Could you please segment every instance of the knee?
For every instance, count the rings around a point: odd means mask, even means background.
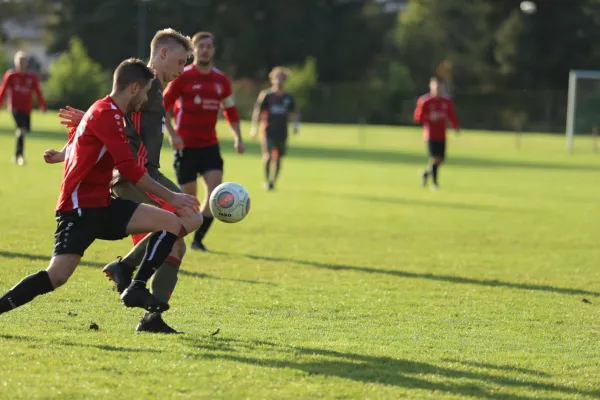
[[[263,152],[263,161],[266,163],[272,162],[271,161],[272,158],[270,153],[268,152]]]
[[[165,213],[165,216],[162,229],[170,232],[176,235],[179,235],[182,225],[181,220],[175,214],[168,212],[170,213]]]
[[[61,270],[56,268],[49,268],[46,270],[47,272],[53,287],[55,289],[66,284],[69,279],[71,275],[71,274],[66,271]]]

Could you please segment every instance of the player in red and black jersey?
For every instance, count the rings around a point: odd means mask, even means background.
[[[174,130],[168,115],[167,128],[172,146],[176,152],[174,164],[178,182],[185,193],[197,196],[197,176],[202,176],[204,187],[204,197],[201,207],[203,222],[195,234],[192,249],[207,251],[202,241],[213,221],[208,202],[211,193],[223,180],[223,161],[216,132],[216,127],[219,111],[222,106],[224,115],[232,130],[235,150],[239,155],[245,151],[240,131],[239,117],[232,92],[229,78],[222,72],[213,67],[213,59],[215,51],[213,34],[206,32],[199,32],[192,37],[194,63],[185,68],[184,72],[168,85],[164,93],[165,108],[169,111],[176,109]]]
[[[429,155],[429,163],[427,169],[423,172],[422,179],[423,186],[427,185],[429,176],[433,182],[433,188],[438,190],[438,171],[445,159],[446,147],[446,134],[448,121],[459,134],[460,124],[456,114],[453,102],[448,96],[444,94],[444,84],[442,80],[434,76],[430,80],[430,92],[424,95],[419,98],[414,113],[414,120],[423,126],[423,131],[424,139],[427,144]]]
[[[139,270],[130,286],[123,293],[121,298],[127,307],[139,307],[154,312],[166,311],[169,306],[152,295],[146,287],[147,282],[159,266],[164,262],[182,231],[181,221],[172,213],[150,206],[123,199],[111,199],[110,184],[114,167],[142,189],[163,198],[178,209],[193,208],[199,203],[195,197],[170,191],[151,178],[134,160],[123,126],[124,113],[138,110],[147,97],[154,74],[141,60],[131,59],[123,62],[115,70],[111,95],[97,101],[86,113],[78,127],[70,132],[69,140],[63,152],[49,150],[44,154],[47,162],[64,162],[63,180],[56,210],[57,225],[53,255],[48,268],[24,279],[0,298],[0,314],[11,310],[29,302],[39,295],[47,293],[66,283],[78,265],[87,248],[97,239],[106,240],[119,240],[134,233],[154,232],[148,244],[148,250]]]
[[[25,135],[31,130],[31,120],[32,102],[33,94],[36,94],[38,106],[41,111],[45,111],[46,106],[37,75],[26,70],[28,61],[25,52],[19,51],[14,56],[15,69],[7,71],[0,86],[0,109],[5,98],[8,97],[8,107],[12,114],[17,127],[16,136],[16,150],[14,158],[14,162],[21,166],[25,164],[24,151],[24,145]]]
[[[151,42],[149,67],[153,69],[155,76],[150,88],[147,101],[142,104],[139,111],[125,115],[125,130],[133,153],[138,163],[153,179],[174,192],[182,192],[180,188],[160,171],[160,154],[162,148],[166,113],[163,102],[163,86],[177,77],[183,70],[192,48],[190,38],[172,29],[164,29],[157,32]],[[116,170],[111,185],[111,190],[114,196],[156,206],[163,209],[174,212],[179,216],[186,232],[191,233],[199,227],[202,221],[202,215],[197,213],[185,215],[161,199],[140,189]],[[129,286],[136,268],[141,262],[145,253],[150,236],[142,234],[132,236],[135,246],[129,253],[108,264],[103,271],[115,284],[119,294]],[[168,303],[178,281],[178,272],[186,251],[184,239],[180,237],[175,243],[171,253],[152,279],[151,293],[160,300]],[[178,332],[165,323],[160,314],[146,312],[137,326],[136,331],[174,334]],[[69,107],[61,110],[62,123],[68,127],[78,125],[82,115],[81,111]]]

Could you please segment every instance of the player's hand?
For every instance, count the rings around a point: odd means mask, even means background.
[[[252,139],[255,139],[257,137],[258,129],[257,131],[256,127],[252,127],[250,130],[250,135]]]
[[[59,163],[64,161],[64,156],[65,156],[64,152],[60,152],[54,149],[49,149],[44,152],[43,157],[44,157],[44,161],[49,164]]]
[[[196,209],[199,207],[199,203],[198,199],[194,196],[186,194],[180,193],[173,193],[172,199],[166,199],[171,205],[179,210],[188,209]]]
[[[199,212],[199,207],[194,207],[192,208],[187,207],[176,210],[176,214],[177,216],[185,218],[190,218],[195,216],[200,213]]]
[[[74,108],[68,105],[65,109],[61,108],[58,115],[61,119],[60,123],[69,129],[78,126],[81,120],[85,114],[85,112]]]
[[[182,138],[178,135],[176,134],[172,134],[174,135],[169,135],[169,141],[173,150],[177,151],[181,151],[184,147]]]
[[[245,146],[242,140],[236,139],[234,145],[235,151],[239,154],[243,154],[245,151]]]

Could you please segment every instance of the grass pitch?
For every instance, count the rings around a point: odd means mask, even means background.
[[[324,126],[304,124],[300,136],[292,138],[276,192],[264,193],[258,143],[248,141],[248,154],[235,156],[225,125],[221,126],[227,180],[240,182],[250,191],[253,206],[246,220],[238,224],[215,223],[205,241],[212,254],[187,253],[166,321],[186,333],[176,337],[133,333],[141,311],[125,309],[101,272],[102,265],[127,251],[132,242],[97,242],[86,252],[85,262],[66,286],[0,318],[0,399],[156,398],[165,399],[402,398],[600,398],[600,262],[599,237],[600,160],[588,139],[577,139],[575,154],[565,154],[563,136],[524,135],[517,150],[515,135],[469,132],[450,140],[448,164],[440,171],[441,192],[421,188],[419,173],[426,160],[419,130],[389,127]],[[5,110],[0,114],[0,168],[2,172],[0,227],[0,291],[4,292],[23,277],[46,266],[53,242],[55,206],[62,168],[44,164],[40,154],[48,147],[61,148],[66,136],[52,113],[33,115],[34,132],[26,142],[27,167],[12,166],[12,122]],[[171,152],[163,153],[163,170],[172,177]]]

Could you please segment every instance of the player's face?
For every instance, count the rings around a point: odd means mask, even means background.
[[[201,65],[208,65],[211,63],[214,56],[215,50],[214,46],[213,39],[209,37],[210,38],[205,38],[199,41],[196,45],[194,49],[194,57],[197,63]]]
[[[149,90],[151,86],[152,81],[151,79],[145,87],[141,87],[138,85],[132,89],[133,91],[133,96],[130,101],[126,112],[134,112],[139,111],[141,106],[147,99],[147,95]]]
[[[189,55],[189,53],[182,47],[178,47],[174,49],[168,50],[165,54],[165,74],[164,78],[165,82],[169,82],[173,80],[182,73]]]
[[[439,93],[441,93],[443,89],[443,84],[440,83],[436,80],[432,80],[430,83],[430,92],[435,96],[439,95]]]
[[[284,87],[287,77],[286,77],[285,73],[281,72],[275,75],[272,80],[272,84],[277,87],[281,89]]]
[[[27,59],[24,57],[20,57],[16,59],[15,60],[15,66],[17,69],[18,70],[25,70],[27,67]]]

